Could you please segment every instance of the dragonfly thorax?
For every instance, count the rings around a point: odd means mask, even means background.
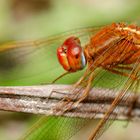
[[[86,59],[84,55],[83,48],[82,50],[81,44],[79,38],[75,37],[69,37],[69,38],[65,40],[63,44],[59,47],[58,47],[57,51],[57,55],[59,62],[63,67],[66,71],[73,72],[77,72],[75,71],[82,70],[86,65]]]

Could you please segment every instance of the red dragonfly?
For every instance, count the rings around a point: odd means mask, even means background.
[[[99,70],[103,70],[105,72],[115,74],[112,76],[120,76],[122,79],[115,81],[110,77],[106,77],[106,83],[109,78],[112,83],[108,86],[112,87],[119,88],[119,93],[114,100],[109,108],[104,115],[103,119],[101,119],[97,126],[93,131],[90,136],[88,140],[97,140],[106,129],[106,127],[110,126],[112,123],[109,122],[110,119],[115,120],[116,116],[114,114],[113,118],[111,115],[123,98],[127,100],[126,95],[129,90],[136,92],[137,87],[133,85],[139,82],[140,56],[140,28],[135,25],[127,25],[123,23],[113,23],[113,24],[106,26],[98,28],[86,28],[82,29],[72,32],[65,33],[51,38],[32,41],[12,42],[7,44],[1,45],[0,50],[1,53],[10,51],[18,48],[18,49],[22,48],[24,53],[27,52],[23,49],[29,48],[28,49],[27,53],[32,52],[36,52],[35,50],[39,50],[43,48],[42,46],[50,46],[50,44],[54,44],[58,41],[64,41],[57,49],[57,57],[59,62],[62,66],[67,72],[58,77],[54,82],[67,74],[73,73],[83,69],[86,67],[86,69],[82,77],[75,83],[73,87],[70,91],[73,97],[77,100],[71,104],[71,97],[66,97],[64,100],[67,102],[62,106],[57,108],[55,111],[59,111],[64,114],[67,110],[71,110],[74,106],[75,107],[87,97],[93,85],[98,85],[99,81],[102,81],[102,75],[103,73]],[[84,40],[89,41],[81,44],[80,38],[84,38],[86,33],[90,36]],[[36,48],[29,50],[30,46],[31,47]],[[79,88],[81,90],[75,90]],[[122,77],[127,77],[123,79]],[[132,112],[127,112],[130,114]]]

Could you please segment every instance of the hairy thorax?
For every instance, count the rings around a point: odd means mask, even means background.
[[[123,23],[118,23],[120,24],[113,23],[112,25],[102,28],[101,30],[91,37],[90,42],[85,46],[84,50],[87,61],[89,65],[91,64],[97,67],[109,67],[121,64],[128,65],[126,64],[131,64],[135,63],[140,55],[140,28],[134,25],[126,25]]]

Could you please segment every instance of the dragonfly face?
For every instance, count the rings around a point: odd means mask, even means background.
[[[82,69],[86,66],[86,59],[84,55],[83,48],[82,50],[81,44],[79,38],[75,37],[71,37],[67,39],[66,39],[62,45],[57,49],[57,55],[59,62],[63,67],[66,71],[73,72],[75,72]]]

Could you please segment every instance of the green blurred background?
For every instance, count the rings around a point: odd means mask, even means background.
[[[140,15],[140,0],[75,0],[13,0],[0,0],[0,43],[6,42],[12,40],[26,40],[44,38],[48,36],[69,30],[91,26],[97,26],[109,24],[113,22],[139,23]],[[9,53],[1,57],[0,64],[0,85],[30,85],[39,84],[45,82],[49,82],[59,75],[63,72],[62,67],[58,68],[58,62],[56,62],[55,50],[58,44],[57,45],[57,41],[50,50],[44,50],[36,54],[27,57],[23,55],[22,60],[19,56],[17,51],[14,55],[10,53],[11,57],[9,61]],[[39,118],[39,116],[27,114],[20,113],[0,112],[0,140],[17,140],[20,136],[24,134],[29,127]],[[112,129],[109,129],[108,131],[102,139],[105,140],[111,139],[115,140],[122,139],[132,140],[132,139],[136,140],[140,139],[139,131],[140,129],[139,123],[130,123],[128,127],[124,129],[121,122],[120,125],[117,121],[117,125],[113,125]],[[71,75],[59,81],[59,82],[64,83],[74,83],[81,75],[83,71],[78,73],[71,76]],[[84,139],[87,135],[81,136],[81,134],[88,133],[88,129],[84,129],[83,132],[73,138],[73,140]],[[43,54],[47,52],[52,57],[50,59]],[[11,58],[18,58],[20,59],[13,62]],[[45,58],[45,56],[48,62],[44,62]],[[21,71],[21,64],[23,64],[23,68]],[[27,63],[29,59],[31,62]],[[10,62],[7,65],[6,62]],[[24,64],[24,63],[26,63],[26,68]],[[22,53],[18,53],[22,55]]]

